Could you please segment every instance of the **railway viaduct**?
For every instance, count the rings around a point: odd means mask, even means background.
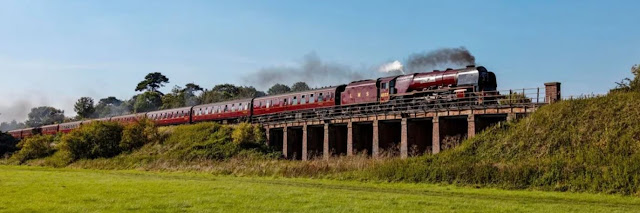
[[[290,119],[272,119],[265,121],[254,121],[264,126],[268,145],[281,150],[285,158],[303,160],[318,158],[328,159],[333,156],[364,154],[374,157],[385,155],[398,155],[403,158],[426,153],[438,154],[441,150],[450,148],[462,138],[472,138],[477,133],[493,125],[523,117],[539,108],[540,106],[560,100],[560,83],[556,82],[545,83],[544,91],[541,95],[539,87],[530,93],[520,90],[530,100],[519,103],[499,104],[459,107],[435,107],[427,109],[412,106],[398,107],[393,110],[361,110],[339,115],[319,117],[314,114],[308,117],[303,114],[289,115]],[[544,100],[540,99],[543,94]]]

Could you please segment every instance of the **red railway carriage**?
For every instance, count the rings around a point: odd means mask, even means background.
[[[247,121],[251,114],[251,107],[252,99],[239,99],[241,100],[236,100],[224,102],[207,104],[202,105],[194,106],[192,110],[192,122],[212,121],[219,120],[224,120],[241,119],[245,118]]]
[[[356,81],[351,83],[347,85],[344,91],[341,95],[342,100],[341,105],[349,105],[367,103],[373,103],[378,101],[378,88],[376,80],[365,80],[361,81]]]
[[[21,130],[21,139],[27,138],[40,133],[38,128],[26,128]]]
[[[12,130],[7,132],[13,137],[17,139],[21,139],[21,132],[23,131],[19,130]]]
[[[112,119],[109,117],[104,117],[106,118],[102,118],[87,120],[85,120],[81,122],[81,125],[89,124],[96,121],[109,121]]]
[[[132,123],[136,122],[144,118],[147,115],[144,113],[137,113],[139,114],[134,114],[126,115],[111,117],[110,120],[111,121],[125,124]]]
[[[83,121],[75,121],[77,122],[72,122],[59,124],[59,132],[66,133],[68,133],[75,129],[79,128],[81,126],[82,122]]]
[[[339,94],[343,91],[345,86],[341,85],[342,86],[324,88],[300,92],[289,93],[285,94],[255,98],[253,101],[253,115],[261,115],[281,112],[329,107],[337,105],[340,105],[341,99]]]
[[[58,133],[59,129],[59,124],[52,124],[54,125],[49,125],[41,127],[41,133],[44,135],[54,135]]]
[[[192,107],[181,107],[183,108],[178,108],[149,112],[145,115],[150,119],[154,121],[157,125],[161,126],[172,125],[183,124],[187,124],[191,122],[191,111]]]

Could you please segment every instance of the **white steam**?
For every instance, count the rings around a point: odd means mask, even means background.
[[[403,68],[403,64],[400,61],[396,60],[395,61],[383,64],[378,68],[378,71],[382,73],[400,72],[400,73],[404,74]]]

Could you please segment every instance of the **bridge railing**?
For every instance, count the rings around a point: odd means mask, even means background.
[[[254,116],[253,122],[267,124],[294,121],[311,121],[365,117],[374,115],[387,114],[416,113],[453,110],[502,108],[523,107],[529,107],[534,108],[539,106],[545,104],[544,88],[523,88],[525,89],[495,91],[482,94],[459,97],[454,94],[401,98],[399,97],[384,103],[376,103],[353,105],[344,105],[324,108],[282,113],[276,113],[258,116]]]

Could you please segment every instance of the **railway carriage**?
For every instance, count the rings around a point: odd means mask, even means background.
[[[148,112],[146,115],[146,117],[154,121],[156,125],[163,126],[170,125],[187,124],[191,122],[191,112],[192,107],[183,107],[179,108]]]
[[[22,130],[12,130],[7,132],[14,138],[18,139],[22,139],[21,134]]]
[[[117,116],[113,117],[110,118],[110,121],[116,122],[124,124],[134,123],[146,117],[146,113],[136,113],[138,114],[133,114]]]
[[[30,137],[37,134],[40,134],[40,129],[38,128],[25,128],[27,129],[22,129],[21,133],[21,137],[22,139]]]
[[[82,121],[78,121],[74,122],[70,122],[68,123],[59,124],[59,132],[64,133],[68,133],[80,127],[82,123]]]
[[[249,121],[252,111],[252,99],[242,99],[236,100],[223,102],[200,105],[194,106],[192,110],[192,122],[215,121],[227,121],[232,120]]]
[[[58,133],[59,129],[59,124],[51,124],[53,125],[49,125],[41,127],[41,133],[44,135],[54,135]]]
[[[340,93],[344,90],[345,85],[324,88],[299,92],[295,92],[277,95],[267,96],[255,98],[253,101],[253,115],[258,116],[283,112],[295,111],[300,110],[317,109],[331,107],[338,105],[340,105],[341,101]]]

